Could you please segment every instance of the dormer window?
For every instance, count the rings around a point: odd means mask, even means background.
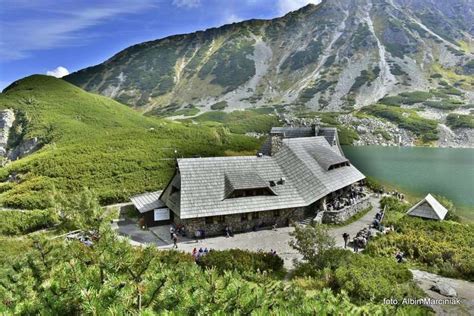
[[[344,157],[337,154],[331,149],[324,146],[315,146],[309,150],[308,149],[308,154],[310,154],[324,170],[328,171],[331,170],[346,166],[349,166],[349,161]]]
[[[237,198],[249,197],[262,196],[266,196],[277,195],[271,188],[273,182],[273,186],[277,185],[275,181],[271,181],[268,182],[262,179],[258,174],[254,173],[244,173],[240,174],[225,174],[224,178],[225,184],[225,193],[224,199]]]

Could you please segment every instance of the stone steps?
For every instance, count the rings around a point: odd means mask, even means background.
[[[314,217],[308,217],[303,219],[297,222],[302,225],[307,225],[311,224],[311,223],[314,219]]]

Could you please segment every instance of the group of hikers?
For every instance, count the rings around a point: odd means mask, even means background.
[[[373,228],[380,232],[384,232],[384,227],[381,223],[384,217],[384,211],[380,210],[381,211],[377,212],[371,226],[370,226],[359,231],[353,239],[352,242],[353,250],[357,253],[361,248],[365,248],[369,239],[373,236],[372,228]],[[350,242],[350,236],[346,231],[342,236],[344,240],[344,248],[346,248]]]
[[[206,255],[211,251],[213,250],[206,248],[203,249],[201,246],[198,251],[197,248],[195,248],[193,249],[192,254],[193,257],[196,262],[200,260],[201,258],[202,257]]]
[[[384,211],[380,210],[382,211],[377,212],[374,219],[372,223],[372,226],[376,229],[380,231],[382,231],[384,230],[384,226],[381,223],[384,217]]]
[[[365,197],[362,186],[361,188],[351,188],[351,189],[344,197],[340,197],[333,200],[327,206],[329,211],[335,210],[339,210],[344,208],[355,204],[361,199]]]
[[[354,252],[357,253],[361,248],[365,248],[367,244],[369,239],[374,236],[372,228],[376,229],[379,232],[387,233],[394,230],[394,227],[386,228],[381,223],[384,217],[384,211],[380,210],[382,211],[377,212],[371,226],[364,228],[357,233],[356,237],[352,240],[352,244]],[[402,251],[398,250],[395,254],[395,258],[398,263],[402,263],[406,261],[404,257],[405,254]],[[347,248],[350,242],[350,235],[345,231],[342,236],[344,241],[344,248]],[[374,233],[377,234],[377,232]]]

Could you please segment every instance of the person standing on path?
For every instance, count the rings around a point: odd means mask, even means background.
[[[347,244],[350,237],[350,236],[346,231],[342,236],[344,240],[344,248],[347,248]]]
[[[170,239],[173,240],[173,236],[175,232],[174,228],[172,227],[174,226],[170,226]]]
[[[358,238],[354,238],[353,242],[354,250],[355,253],[358,253],[359,243],[358,245],[359,241]]]
[[[173,248],[177,248],[176,249],[178,248],[177,243],[178,239],[176,234],[174,232],[172,235],[173,244]]]

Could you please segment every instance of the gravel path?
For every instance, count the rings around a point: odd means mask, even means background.
[[[187,241],[178,243],[178,250],[190,252],[195,248],[205,248],[218,250],[222,250],[236,248],[254,251],[265,251],[276,250],[278,255],[284,259],[286,268],[291,269],[293,266],[293,260],[302,258],[298,253],[288,245],[292,237],[288,234],[293,231],[294,227],[284,227],[273,230],[260,230],[262,231],[235,234],[235,236],[230,238],[222,237],[215,237],[197,241]],[[335,238],[337,247],[344,247],[342,235],[345,231],[350,234],[351,238],[362,229],[370,225],[379,209],[380,208],[379,199],[375,198],[371,198],[371,202],[373,206],[372,210],[367,213],[360,219],[346,226],[330,228],[329,233]],[[171,248],[171,244],[159,248],[166,249]]]

